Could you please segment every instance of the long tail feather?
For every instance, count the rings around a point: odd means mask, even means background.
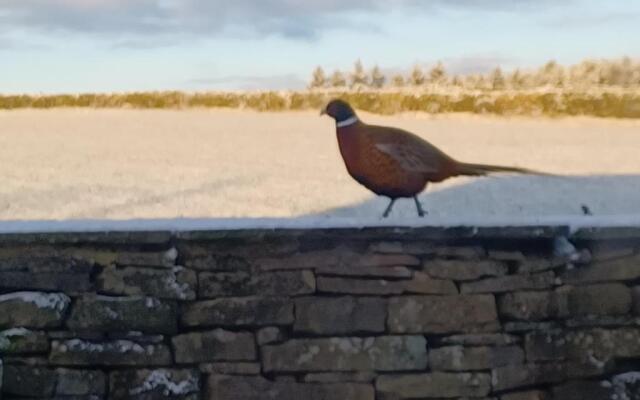
[[[499,172],[511,173],[526,174],[537,175],[554,176],[551,174],[523,168],[503,166],[479,164],[465,163],[459,163],[458,166],[457,175],[476,176],[481,176],[493,173],[501,173]]]

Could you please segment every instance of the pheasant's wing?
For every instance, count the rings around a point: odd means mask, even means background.
[[[370,130],[376,148],[396,160],[406,171],[419,172],[429,175],[434,174],[440,174],[452,160],[452,159],[428,142],[417,136],[408,132],[393,128],[371,127],[375,129]]]

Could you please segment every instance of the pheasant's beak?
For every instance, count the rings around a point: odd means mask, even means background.
[[[323,108],[322,110],[321,108],[320,115],[321,116],[323,116],[327,114],[327,112],[325,108]]]

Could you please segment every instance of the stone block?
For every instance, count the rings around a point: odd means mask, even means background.
[[[464,283],[461,286],[461,293],[498,293],[519,291],[528,290],[539,290],[553,287],[555,283],[555,274],[552,272],[544,272],[544,273],[529,275],[511,275],[494,278],[490,278],[474,282]]]
[[[568,315],[567,297],[564,292],[542,291],[528,291],[524,292],[519,292],[507,293],[498,297],[498,308],[500,316],[513,319],[528,321],[536,321],[564,317]]]
[[[568,306],[570,315],[574,316],[593,315],[601,315],[605,316],[618,315],[623,315],[629,313],[632,307],[632,298],[630,289],[624,285],[620,284],[598,284],[593,285],[574,287],[568,292]]]
[[[463,332],[467,333],[486,332],[492,332],[498,330],[499,326],[494,297],[490,295],[473,295],[463,296],[416,296],[396,297],[389,299],[388,316],[388,328],[391,333],[424,333],[439,334]]]
[[[446,279],[458,281],[470,281],[479,279],[485,277],[495,277],[505,275],[508,271],[506,264],[498,261],[489,260],[475,261],[453,260],[445,260],[437,259],[426,261],[423,265],[423,270],[430,276],[437,279]]]
[[[172,339],[172,343],[176,362],[180,364],[186,364],[203,363],[221,361],[251,361],[257,359],[254,334],[245,332],[231,332],[220,329],[213,330],[213,331],[189,333],[176,336]]]
[[[195,271],[180,267],[166,268],[162,269],[141,267],[118,267],[112,265],[105,268],[96,279],[99,292],[104,294],[130,296],[147,296],[164,299],[187,300],[192,300],[196,298],[197,278]]]
[[[18,258],[0,259],[0,291],[25,290],[59,291],[69,294],[77,294],[91,290],[91,274],[94,266],[88,262],[68,257],[28,257],[24,255]]]
[[[166,366],[171,364],[172,358],[169,349],[163,344],[150,345],[143,345],[130,341],[123,340],[100,342],[92,342],[76,339],[61,341],[53,341],[49,360],[52,365],[69,366]]]
[[[561,363],[546,363],[544,364],[526,364],[515,368],[512,366],[506,366],[497,368],[492,371],[492,385],[494,391],[502,391],[532,386],[543,385],[562,382],[565,380],[567,375],[566,366]]]
[[[418,370],[426,368],[427,363],[426,340],[421,336],[381,336],[372,338],[349,337],[314,339],[301,339],[291,340],[283,344],[266,346],[262,348],[263,369],[267,372],[322,372],[353,371],[391,371]]]
[[[120,332],[135,331],[154,333],[163,333],[170,334],[177,331],[177,307],[175,303],[146,297],[120,297],[86,296],[77,300],[72,309],[66,325],[72,330],[85,331]]]
[[[256,273],[245,271],[211,273],[212,272],[203,272],[199,274],[199,298],[206,298],[258,296],[294,296],[314,293],[316,286],[313,271],[303,270],[301,271],[279,271],[267,273]]]
[[[139,399],[152,400],[172,399],[181,400],[190,399],[195,395],[200,394],[200,372],[195,369],[144,369],[142,370],[120,370],[111,372],[110,377],[110,400],[135,400]]]
[[[319,335],[335,335],[365,333],[384,333],[387,313],[386,300],[382,298],[368,297],[342,297],[332,298],[309,297],[295,300],[296,319],[293,331]]]
[[[260,377],[248,377],[213,375],[207,381],[207,398],[218,400],[298,400],[302,399],[315,400],[335,400],[339,399],[360,400],[375,400],[373,385],[361,383],[307,383],[285,382],[273,382]]]
[[[71,301],[69,297],[64,294],[60,293],[24,292],[17,292],[0,295],[0,328],[11,328],[18,327],[39,329],[40,328],[56,328],[62,325],[63,319]]]
[[[448,346],[430,350],[429,355],[429,364],[432,370],[441,371],[463,371],[486,370],[509,365],[517,368],[519,364],[523,364],[525,357],[524,352],[519,346],[493,347],[476,347]]]
[[[37,331],[33,331],[23,328],[13,328],[4,331],[0,331],[0,354],[28,354],[47,353],[49,349],[49,342],[46,333]]]
[[[280,297],[246,297],[244,298],[226,298],[197,302],[185,305],[182,309],[181,324],[187,327],[227,327],[250,326],[255,327],[291,325],[294,321],[294,307],[291,299]]]
[[[489,394],[491,390],[491,383],[489,374],[483,373],[455,373],[434,372],[430,373],[397,375],[384,375],[377,378],[376,383],[376,391],[386,396],[397,396],[394,398],[403,399],[444,398],[452,398],[469,397],[476,398],[485,396]]]

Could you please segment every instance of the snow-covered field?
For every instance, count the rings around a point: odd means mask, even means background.
[[[0,220],[256,217],[338,217],[378,219],[388,200],[376,198],[348,177],[338,153],[333,122],[312,112],[264,113],[223,110],[151,111],[125,110],[65,110],[41,111],[30,110],[0,112]],[[533,217],[580,216],[584,204],[597,216],[640,214],[640,122],[583,118],[549,119],[484,117],[463,115],[428,116],[424,114],[387,117],[364,115],[366,121],[397,126],[416,132],[459,160],[521,166],[566,176],[550,177],[504,175],[492,178],[460,178],[429,187],[421,198],[432,220],[498,218],[515,220]],[[412,201],[399,201],[390,217],[394,220],[416,219]]]

